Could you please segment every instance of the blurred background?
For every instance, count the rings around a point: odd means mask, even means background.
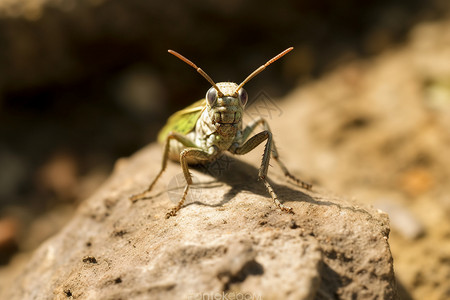
[[[201,67],[216,81],[241,81],[258,66],[289,46],[296,49],[246,86],[250,96],[262,90],[278,99],[286,97],[295,90],[305,91],[318,107],[299,122],[318,134],[307,144],[312,160],[301,169],[305,178],[311,177],[319,184],[341,194],[363,198],[391,214],[392,229],[391,244],[402,299],[450,299],[450,199],[448,195],[449,154],[450,70],[450,2],[445,0],[312,1],[266,0],[197,1],[91,0],[2,0],[0,4],[0,278],[19,269],[30,252],[67,222],[79,203],[95,191],[108,176],[118,158],[128,156],[155,139],[158,131],[171,113],[203,97],[210,85],[194,70],[166,52],[168,48],[178,51]],[[338,165],[328,172],[323,166],[329,157],[318,153],[343,157],[349,155],[366,162],[363,166]],[[408,59],[419,55],[427,74],[407,77]],[[407,93],[383,89],[382,82],[395,82],[409,89]],[[383,105],[384,95],[401,98],[402,105]],[[362,148],[342,147],[351,138],[351,145],[371,145],[357,156],[351,151]],[[349,98],[345,105],[330,100],[329,93]],[[402,134],[392,135],[392,129],[406,123],[411,124]],[[390,118],[398,121],[377,127],[377,121]],[[379,88],[379,93],[368,97],[363,91]],[[331,174],[347,174],[339,180],[327,178]],[[392,175],[382,172],[382,167],[394,170]],[[416,118],[429,120],[425,123],[415,122]],[[369,175],[360,173],[362,169],[373,173]]]

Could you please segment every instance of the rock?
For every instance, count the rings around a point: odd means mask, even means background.
[[[167,182],[181,172],[179,164],[171,162],[149,198],[133,203],[127,199],[130,195],[144,189],[159,170],[161,146],[151,145],[128,159],[119,160],[111,177],[94,195],[82,203],[72,220],[56,235],[38,248],[23,271],[9,288],[0,292],[0,299],[203,299],[209,297],[280,299],[393,299],[396,294],[392,260],[388,242],[389,224],[387,215],[371,208],[361,208],[351,202],[318,190],[306,191],[287,183],[274,167],[268,172],[279,198],[294,209],[295,214],[287,214],[275,208],[262,183],[257,181],[257,169],[242,161],[228,158],[229,166],[214,177],[200,169],[191,171],[198,180],[197,191],[174,218],[165,219],[165,214],[174,204],[167,195]]]

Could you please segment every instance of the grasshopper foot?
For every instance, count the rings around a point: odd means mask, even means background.
[[[173,216],[176,216],[179,209],[176,208],[178,207],[176,207],[172,208],[168,213],[167,211],[165,218],[168,219]]]
[[[187,195],[190,186],[188,183],[185,187],[183,194],[180,200],[177,205],[170,210],[166,215],[166,219],[167,219],[173,216],[176,216],[177,212],[180,210],[183,205]]]
[[[287,206],[285,206],[277,201],[275,202],[277,206],[280,210],[291,214],[295,214],[295,213],[291,207]]]
[[[129,198],[129,200],[133,203],[137,202],[137,201],[142,199],[146,197],[145,196],[147,192],[146,190],[145,192],[144,192],[137,194],[131,195]]]
[[[295,214],[295,213],[291,207],[285,206],[284,205],[280,207],[281,210],[291,214]]]
[[[278,199],[278,197],[269,183],[265,178],[266,177],[260,177],[261,181],[262,179],[274,203],[280,210],[290,213],[294,214],[294,212],[292,208],[288,206],[284,206]]]

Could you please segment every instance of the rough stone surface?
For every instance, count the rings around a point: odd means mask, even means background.
[[[289,184],[275,168],[270,169],[272,182],[281,200],[293,207],[295,214],[288,214],[275,209],[262,183],[257,181],[257,169],[243,161],[226,158],[227,168],[217,168],[217,164],[192,171],[198,182],[189,200],[176,217],[165,219],[165,213],[174,204],[166,189],[176,189],[171,180],[181,172],[179,165],[172,162],[149,198],[132,204],[127,196],[143,189],[156,174],[160,164],[161,146],[151,145],[128,159],[119,160],[111,177],[93,196],[82,203],[74,217],[58,234],[40,246],[32,257],[27,266],[11,286],[0,295],[0,299],[186,299],[210,295],[224,294],[231,298],[241,295],[274,299],[395,299],[395,282],[391,255],[388,243],[389,223],[387,215],[370,208],[361,208],[351,202],[315,189],[306,191]],[[260,153],[249,156],[258,157]]]

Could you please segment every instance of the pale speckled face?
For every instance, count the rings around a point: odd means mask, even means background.
[[[236,94],[236,90],[238,86],[236,83],[228,82],[221,82],[216,84],[223,96],[219,97],[217,90],[213,87],[209,89],[206,95],[207,104],[209,108],[209,114],[213,123],[226,124],[236,124],[240,122],[242,118],[244,108],[248,98],[247,92],[242,87]]]

